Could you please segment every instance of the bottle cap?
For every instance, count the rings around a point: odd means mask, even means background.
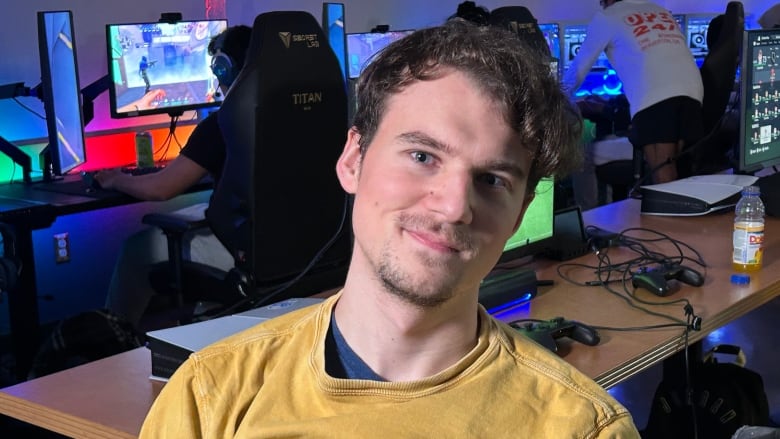
[[[732,274],[730,280],[732,284],[743,285],[749,284],[750,282],[750,277],[748,274],[744,274],[738,273],[740,274]]]

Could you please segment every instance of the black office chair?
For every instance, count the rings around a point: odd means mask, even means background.
[[[703,124],[705,136],[694,144],[687,147],[688,152],[677,165],[682,177],[697,174],[707,174],[731,167],[727,152],[738,142],[738,128],[728,123],[728,110],[732,93],[735,89],[736,75],[739,64],[744,28],[744,5],[738,1],[730,1],[727,6],[721,22],[711,30],[718,38],[708,36],[708,43],[713,42],[700,69],[704,90],[702,109]]]
[[[226,158],[221,179],[215,187],[205,220],[235,259],[235,268],[217,279],[222,287],[217,294],[210,294],[205,300],[218,303],[219,312],[233,312],[267,301],[311,294],[343,284],[351,248],[346,197],[336,177],[335,164],[346,139],[347,111],[346,93],[340,66],[316,20],[307,12],[280,11],[261,14],[255,20],[245,66],[225,97],[218,117],[226,148]],[[202,265],[182,261],[176,237],[190,226],[176,221],[164,228],[171,239],[172,278],[180,282],[173,292],[180,306],[204,298],[188,290],[187,281],[190,277],[216,279],[212,270],[205,277]]]

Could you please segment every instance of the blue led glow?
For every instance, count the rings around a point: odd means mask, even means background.
[[[512,309],[523,304],[527,304],[533,297],[532,293],[527,293],[514,300],[487,310],[489,313],[494,315],[498,313]]]

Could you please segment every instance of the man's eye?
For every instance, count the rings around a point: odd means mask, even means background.
[[[428,164],[432,163],[433,159],[433,157],[429,154],[425,152],[417,151],[415,151],[411,153],[411,155],[413,160],[420,163]]]
[[[508,184],[506,180],[496,175],[492,174],[484,174],[479,177],[479,180],[486,184],[490,186],[501,187],[506,187]]]

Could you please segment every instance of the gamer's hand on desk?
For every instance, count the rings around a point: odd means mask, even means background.
[[[120,112],[142,111],[157,107],[159,100],[165,97],[165,91],[161,89],[154,89],[145,94],[144,96],[137,100],[118,109],[117,111]]]
[[[110,168],[94,172],[93,177],[92,177],[98,187],[109,190],[116,189],[117,181],[119,179],[129,177],[119,168]]]

